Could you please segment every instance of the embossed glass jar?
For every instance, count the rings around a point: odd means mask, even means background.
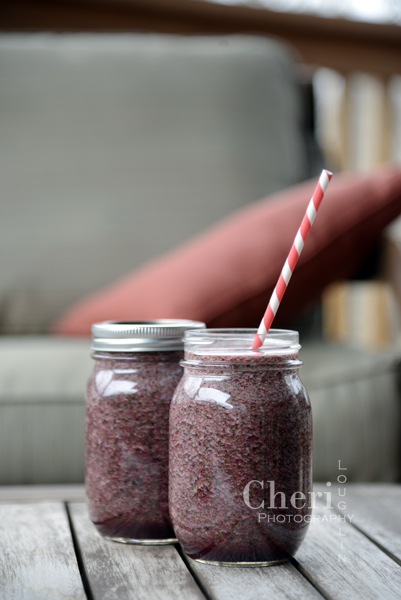
[[[285,562],[298,548],[306,533],[311,513],[312,469],[312,419],[309,399],[299,377],[298,336],[296,332],[281,330],[270,331],[261,349],[250,350],[256,330],[205,330],[185,332],[184,374],[173,397],[170,412],[170,443],[169,490],[170,512],[176,535],[184,550],[191,558],[208,563],[239,566],[257,566]]]
[[[183,336],[186,329],[204,327],[204,323],[182,320],[157,320],[142,322],[106,322],[94,324],[92,328],[95,365],[87,386],[86,407],[86,464],[85,475],[87,500],[90,517],[102,535],[112,540],[129,543],[162,544],[176,541],[170,519],[168,507],[168,439],[170,402],[175,388],[183,373],[179,362],[183,356]]]

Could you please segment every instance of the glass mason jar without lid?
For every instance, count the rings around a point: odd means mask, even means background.
[[[115,541],[147,544],[176,542],[168,511],[168,459],[169,407],[174,390],[183,373],[179,362],[183,356],[183,336],[186,329],[204,327],[204,323],[184,320],[157,320],[131,323],[112,321],[94,324],[92,328],[95,366],[87,386],[86,407],[86,455],[85,476],[87,500],[90,517],[102,535]]]
[[[185,332],[185,347],[184,374],[173,397],[170,412],[170,445],[169,492],[170,512],[176,536],[188,556],[201,562],[237,566],[257,566],[285,562],[298,548],[306,533],[311,514],[312,492],[312,423],[310,403],[305,389],[299,377],[298,332],[271,329],[262,348],[255,351],[251,347],[256,330],[204,330]]]

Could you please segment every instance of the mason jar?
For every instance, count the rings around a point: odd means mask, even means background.
[[[175,388],[183,373],[180,361],[183,357],[183,335],[187,328],[203,328],[204,324],[196,321],[178,320],[157,320],[153,321],[131,322],[106,321],[92,325],[94,370],[88,382],[86,400],[86,456],[85,475],[87,502],[91,519],[101,534],[109,539],[127,543],[164,544],[176,541],[169,514],[168,503],[168,444],[170,403]]]
[[[173,397],[170,412],[170,441],[169,492],[170,512],[176,536],[188,556],[200,562],[236,566],[260,566],[285,562],[296,552],[306,533],[311,516],[312,494],[312,422],[310,402],[299,376],[300,367],[298,333],[294,331],[271,330],[260,350],[250,350],[257,330],[244,329],[232,330],[212,330],[186,331],[185,344],[184,374]]]

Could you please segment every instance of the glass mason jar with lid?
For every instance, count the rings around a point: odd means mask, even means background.
[[[168,505],[168,453],[169,411],[172,395],[183,371],[179,363],[183,356],[183,335],[187,328],[205,328],[204,324],[196,321],[178,320],[155,320],[139,322],[121,322],[111,321],[93,324],[92,329],[95,366],[87,386],[86,405],[86,458],[85,475],[87,499],[90,517],[100,533],[109,539],[126,543],[163,544],[176,541],[170,519]]]
[[[184,375],[175,392],[170,409],[170,443],[169,490],[170,512],[176,535],[187,555],[200,562],[238,566],[258,566],[285,562],[298,548],[306,533],[311,514],[312,488],[312,421],[310,403],[298,372],[301,362],[298,358],[298,332],[271,329],[261,349],[250,350],[256,330],[200,330],[185,332]]]

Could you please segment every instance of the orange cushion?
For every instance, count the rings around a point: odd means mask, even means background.
[[[205,321],[210,327],[235,327],[258,326],[268,302],[316,184],[316,178],[246,206],[181,246],[73,305],[54,325],[53,330],[61,334],[89,334],[92,322],[110,319],[125,320],[140,320],[158,318],[184,318]],[[325,286],[332,281],[352,276],[375,243],[384,227],[401,213],[401,170],[395,166],[388,165],[368,174],[340,174],[333,177],[278,312],[274,326],[299,313],[309,302],[318,297]]]

